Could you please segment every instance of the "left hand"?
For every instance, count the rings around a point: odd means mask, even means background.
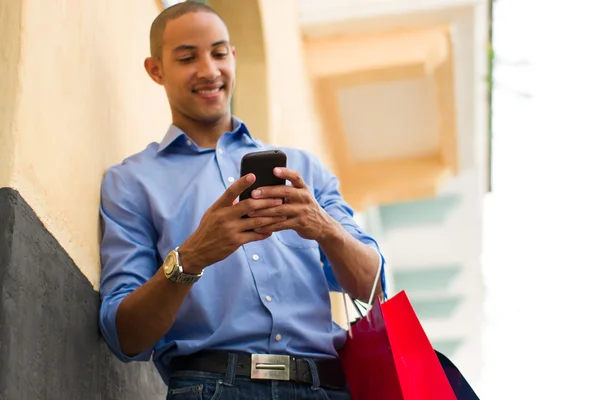
[[[252,192],[252,197],[256,199],[273,198],[285,198],[284,204],[256,211],[248,215],[252,217],[286,217],[285,220],[255,229],[258,233],[269,233],[289,229],[295,230],[300,236],[306,239],[320,241],[333,231],[332,219],[318,203],[310,190],[298,172],[287,168],[274,168],[275,176],[288,180],[293,185],[267,186],[258,188]]]

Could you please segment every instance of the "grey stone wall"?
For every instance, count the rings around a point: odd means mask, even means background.
[[[98,325],[99,296],[65,251],[48,231],[17,191],[9,188],[0,188],[0,400],[49,400],[53,399],[84,400],[100,399],[105,400],[165,399],[166,389],[151,363],[122,363],[109,351],[101,336]]]

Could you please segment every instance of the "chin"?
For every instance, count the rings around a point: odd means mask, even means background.
[[[196,115],[194,119],[200,122],[207,124],[214,124],[221,121],[224,118],[228,117],[228,113],[224,112],[220,113],[208,114],[202,114]]]

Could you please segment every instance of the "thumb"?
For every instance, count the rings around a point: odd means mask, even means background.
[[[219,199],[215,203],[216,208],[230,207],[237,199],[243,191],[250,187],[256,180],[255,174],[247,174],[234,182],[230,187],[226,189]]]

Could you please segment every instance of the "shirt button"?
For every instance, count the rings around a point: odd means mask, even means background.
[[[258,261],[260,257],[256,254],[255,253],[252,257],[252,258],[254,261]]]
[[[275,341],[280,341],[282,339],[282,335],[281,334],[277,334],[275,338],[277,340]]]
[[[186,142],[188,146],[192,146],[192,141],[188,139]]]
[[[232,183],[236,180],[232,177],[229,177],[228,180],[231,184]]]
[[[267,302],[271,302],[272,298],[271,297],[267,295],[265,298]]]

